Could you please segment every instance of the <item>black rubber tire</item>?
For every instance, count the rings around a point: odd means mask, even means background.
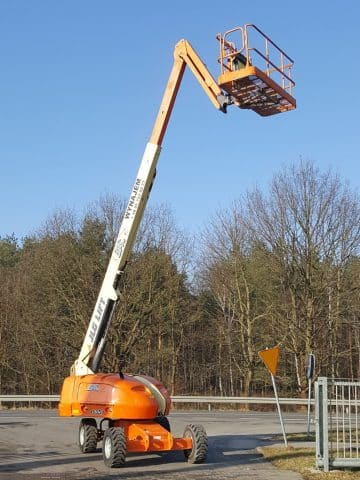
[[[159,416],[155,418],[155,421],[165,429],[169,432],[171,432],[171,429],[169,421],[167,417],[165,416]]]
[[[206,431],[202,425],[194,424],[190,424],[185,427],[183,436],[186,438],[191,436],[193,444],[192,449],[184,450],[185,457],[189,463],[196,464],[203,463],[206,459],[208,448],[208,441]]]
[[[83,418],[80,422],[79,429],[78,442],[80,449],[82,453],[92,453],[96,451],[97,447],[97,441],[98,435],[96,419],[92,418]]]
[[[123,466],[125,462],[126,458],[126,439],[124,429],[121,427],[111,427],[106,430],[105,431],[103,439],[103,459],[106,466],[110,468],[117,468]]]

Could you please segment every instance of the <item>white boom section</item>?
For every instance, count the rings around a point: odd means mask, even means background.
[[[148,143],[146,147],[122,222],[119,232],[98,297],[78,359],[74,363],[71,369],[72,375],[83,375],[95,373],[89,366],[95,354],[99,337],[102,333],[101,328],[104,328],[104,317],[108,314],[107,310],[118,298],[118,293],[116,289],[118,278],[126,264],[131,249],[144,211],[155,173],[156,166],[160,152],[161,147],[152,143]]]
[[[149,142],[146,147],[140,166],[120,228],[119,233],[112,254],[79,356],[71,368],[71,375],[83,375],[95,373],[100,363],[105,343],[105,339],[119,294],[117,290],[120,276],[125,266],[137,232],[149,194],[154,177],[162,142],[181,82],[186,65],[188,65],[213,104],[220,111],[226,112],[226,106],[232,103],[226,95],[224,95],[205,65],[187,40],[180,40],[175,47],[173,65]]]

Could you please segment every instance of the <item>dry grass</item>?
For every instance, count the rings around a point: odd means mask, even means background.
[[[286,436],[288,442],[315,442],[315,432],[311,432],[308,434],[305,432],[300,432],[298,433],[287,433]],[[279,444],[283,442],[283,436],[278,434],[277,435],[273,435],[272,438],[274,441],[279,442]]]
[[[346,471],[332,471],[328,473],[322,472],[315,470],[315,450],[312,448],[296,448],[292,446],[286,447],[264,447],[260,449],[261,453],[279,469],[295,471],[300,473],[303,476],[304,480],[360,480],[360,470]]]

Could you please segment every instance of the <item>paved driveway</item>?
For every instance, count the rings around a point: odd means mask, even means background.
[[[185,462],[183,452],[172,452],[165,454],[128,455],[125,466],[120,469],[109,469],[103,464],[101,450],[91,454],[81,454],[76,444],[79,420],[71,418],[59,418],[55,411],[26,410],[28,411],[0,411],[0,480],[87,480],[141,479],[154,480],[196,479],[297,480],[302,477],[290,472],[279,472],[256,451],[256,447],[271,444],[271,435],[281,432],[276,414],[263,413],[199,412],[184,413],[176,412],[169,416],[173,434],[181,436],[185,425],[189,423],[202,423],[206,429],[209,437],[209,451],[207,462],[201,465],[191,465]],[[285,426],[288,432],[300,432],[306,430],[306,419],[304,415],[285,415]]]

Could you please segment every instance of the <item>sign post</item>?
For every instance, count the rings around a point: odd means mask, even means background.
[[[315,364],[315,357],[311,352],[308,356],[308,360],[306,372],[306,375],[308,379],[308,398],[307,419],[307,436],[309,436],[310,430],[310,422],[311,402],[312,380],[314,374]]]
[[[284,442],[285,447],[287,447],[287,439],[283,421],[280,405],[275,379],[280,351],[279,347],[274,347],[270,349],[268,348],[258,352],[260,357],[269,371],[271,376],[272,383],[275,397],[279,416]]]

